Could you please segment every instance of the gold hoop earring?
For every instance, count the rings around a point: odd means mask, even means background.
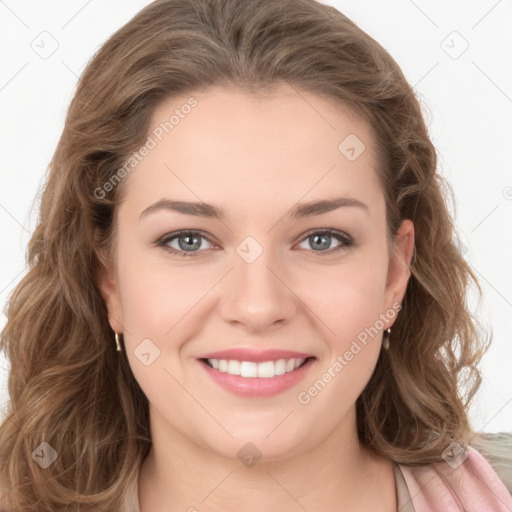
[[[117,351],[122,351],[120,343],[119,336],[117,332],[115,332],[115,336],[116,348]]]

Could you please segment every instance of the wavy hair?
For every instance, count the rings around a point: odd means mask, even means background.
[[[392,240],[402,219],[411,219],[415,227],[415,256],[401,311],[390,334],[390,349],[381,351],[376,369],[356,404],[359,441],[377,453],[402,464],[419,465],[441,461],[441,453],[454,439],[466,446],[472,436],[467,411],[481,378],[477,365],[488,344],[466,302],[468,287],[479,284],[457,247],[449,202],[449,188],[437,172],[436,153],[423,118],[419,102],[394,59],[374,40],[335,8],[310,0],[158,0],[150,4],[108,39],[89,63],[78,82],[41,196],[39,221],[28,246],[28,272],[9,297],[6,323],[0,345],[10,363],[7,412],[0,427],[0,472],[10,490],[5,498],[11,510],[61,511],[120,510],[126,488],[151,447],[148,402],[132,373],[125,353],[117,354],[99,281],[107,263],[100,255],[113,249],[116,208],[122,199],[123,182],[100,198],[93,192],[108,182],[146,138],[151,114],[163,100],[212,86],[236,87],[248,94],[266,94],[282,82],[350,107],[369,123],[378,149],[378,173],[385,199],[388,234]],[[58,458],[44,471],[32,456],[43,441],[58,453]]]

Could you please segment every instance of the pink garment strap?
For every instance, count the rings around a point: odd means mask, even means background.
[[[399,466],[403,474],[416,512],[512,512],[512,496],[486,459],[474,448],[467,447],[468,457],[461,465],[454,469],[447,463],[438,463],[426,466],[418,467]]]

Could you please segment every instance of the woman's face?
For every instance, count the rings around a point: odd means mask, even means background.
[[[101,283],[113,329],[122,333],[130,366],[149,402],[153,438],[180,440],[226,457],[235,457],[242,447],[271,460],[309,450],[336,433],[343,437],[355,433],[355,402],[371,376],[381,349],[382,331],[393,324],[407,284],[414,235],[411,221],[404,221],[395,242],[396,256],[388,257],[384,197],[378,181],[372,140],[367,125],[351,112],[317,96],[282,85],[270,96],[259,100],[239,91],[215,88],[164,102],[153,114],[147,145],[137,153],[141,161],[124,178],[125,196],[117,212],[116,269]],[[322,201],[339,199],[338,203],[328,207]]]

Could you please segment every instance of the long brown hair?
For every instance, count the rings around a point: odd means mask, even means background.
[[[116,352],[107,312],[98,284],[104,263],[99,254],[113,248],[114,215],[121,198],[123,183],[100,195],[93,193],[111,179],[126,159],[146,141],[150,115],[164,99],[216,85],[237,87],[248,93],[266,93],[281,82],[352,107],[370,123],[378,150],[379,175],[386,200],[389,236],[394,236],[402,218],[414,221],[417,245],[402,309],[392,329],[389,351],[382,350],[374,374],[356,404],[360,442],[385,457],[404,464],[416,465],[440,461],[442,451],[454,440],[465,446],[471,431],[466,410],[481,381],[476,364],[487,346],[466,304],[466,288],[477,281],[454,242],[454,225],[449,211],[447,187],[436,171],[436,156],[415,94],[389,53],[336,9],[310,0],[156,0],[108,39],[85,69],[72,100],[41,199],[40,219],[28,247],[29,271],[12,293],[0,346],[10,362],[8,411],[0,428],[0,472],[11,490],[6,498],[13,510],[35,507],[39,511],[78,510],[119,510],[127,482],[133,478],[151,445],[147,399],[134,378],[125,354]],[[32,455],[45,441],[59,454],[56,460],[44,470]]]

